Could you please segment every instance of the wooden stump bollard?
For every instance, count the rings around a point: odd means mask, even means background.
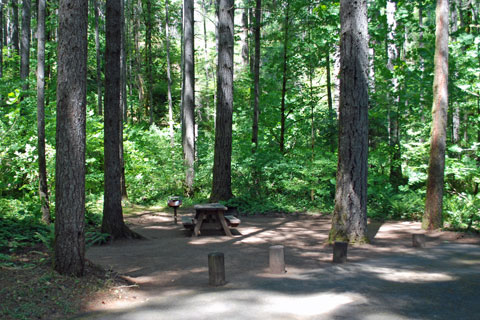
[[[338,241],[334,242],[333,251],[333,262],[336,263],[345,263],[347,260],[347,256],[348,242],[336,242]]]
[[[222,252],[213,252],[208,255],[209,280],[209,284],[212,286],[221,286],[226,283],[225,278],[224,255]]]
[[[282,245],[274,245],[276,246],[271,246],[269,249],[269,262],[270,272],[276,274],[281,274],[286,272],[285,268],[284,251],[284,246]]]
[[[426,240],[425,234],[412,234],[412,246],[418,248],[425,248]]]

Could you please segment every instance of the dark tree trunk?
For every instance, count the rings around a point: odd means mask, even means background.
[[[80,276],[84,274],[85,256],[85,223],[84,219],[85,209],[85,196],[86,104],[87,57],[87,24],[88,9],[87,0],[59,0],[58,47],[57,114],[56,143],[56,206],[54,267],[59,273]]]
[[[29,68],[30,46],[30,36],[31,30],[30,26],[31,14],[31,0],[23,0],[22,5],[22,26],[21,47],[21,51],[20,78],[23,82],[22,87],[23,90],[28,90],[28,82]]]
[[[288,61],[288,44],[289,18],[289,0],[287,0],[286,5],[286,12],[284,28],[284,39],[283,70],[282,74],[283,74],[282,82],[281,103],[281,113],[280,126],[281,124],[280,133],[280,152],[283,153],[285,152],[285,139],[286,121],[287,113],[285,104],[286,94],[287,75]]]
[[[95,19],[95,38],[96,60],[96,71],[97,93],[97,111],[98,115],[102,115],[103,111],[103,96],[102,83],[101,72],[102,68],[101,63],[100,42],[99,27],[99,13],[98,0],[93,0],[94,13]]]
[[[169,124],[170,142],[172,149],[174,145],[174,130],[173,111],[172,88],[171,90],[172,84],[171,73],[170,52],[169,29],[169,14],[168,9],[169,1],[165,0],[165,39],[166,49],[167,71],[167,85],[168,107]],[[208,80],[208,74],[207,77]]]
[[[136,234],[129,230],[124,223],[121,202],[122,198],[121,181],[120,141],[121,111],[120,107],[121,75],[120,64],[121,66],[121,29],[122,27],[121,0],[106,0],[106,43],[105,90],[104,123],[104,145],[105,163],[104,176],[105,180],[104,189],[104,208],[102,224],[102,232],[110,234],[113,239],[136,237]]]
[[[424,217],[423,215],[422,227],[427,230],[433,230],[443,227],[443,220],[442,218],[443,206],[444,175],[445,163],[446,135],[448,104],[448,22],[449,16],[448,0],[437,0],[436,13],[436,36],[434,66],[433,101],[432,116],[432,127],[430,149],[430,156],[427,183],[427,190]]]
[[[260,74],[260,38],[261,18],[262,14],[261,5],[261,0],[256,0],[255,17],[254,35],[255,41],[254,66],[254,103],[253,114],[252,137],[252,142],[254,146],[253,152],[255,152],[258,147],[258,140],[259,120],[260,108],[259,110],[260,88],[259,84]]]
[[[233,101],[233,58],[234,36],[234,0],[217,0],[218,30],[218,49],[217,90],[217,99],[215,143],[212,192],[210,198],[210,202],[227,201],[232,197],[231,180],[232,131]]]
[[[152,5],[151,0],[146,0],[146,10],[144,10],[145,18],[145,26],[146,30],[145,35],[146,48],[145,55],[145,59],[147,78],[147,97],[145,106],[147,111],[149,115],[149,123],[153,124],[154,120],[153,97],[153,84],[152,61],[152,38],[153,20]]]
[[[186,178],[185,182],[187,195],[193,195],[193,186],[195,173],[194,169],[195,155],[195,91],[194,87],[195,83],[194,62],[194,5],[193,0],[184,0],[184,74],[183,97],[182,124],[182,140],[184,158],[186,170]]]
[[[0,80],[3,76],[3,54],[4,38],[3,33],[4,35],[4,31],[3,6],[3,0],[0,0]],[[0,98],[1,100],[1,96]]]
[[[125,170],[124,152],[123,133],[124,129],[124,125],[127,121],[127,102],[126,79],[126,41],[125,18],[125,7],[124,1],[121,1],[121,38],[120,61],[120,99],[119,136],[120,145],[119,146],[120,150],[119,154],[120,158],[121,178],[121,188],[122,200],[127,201],[128,199],[127,191],[126,187]]]
[[[335,205],[329,239],[331,241],[347,241],[353,243],[367,242],[367,164],[368,142],[368,82],[367,78],[368,70],[367,17],[367,5],[366,0],[357,1],[349,0],[341,0],[340,5],[341,30],[340,53],[340,95],[339,118],[339,138],[338,161]]]
[[[45,10],[46,0],[38,0],[37,35],[38,39],[37,43],[38,47],[37,52],[37,125],[38,147],[39,182],[39,196],[41,204],[42,217],[42,221],[48,224],[50,223],[50,211],[48,190],[46,164],[45,145],[45,105],[44,101],[45,91],[45,22]]]
[[[13,13],[12,22],[12,41],[13,49],[17,52],[15,53],[20,54],[19,39],[19,33],[18,28],[19,24],[18,9],[18,1],[16,0],[11,0],[12,9]]]

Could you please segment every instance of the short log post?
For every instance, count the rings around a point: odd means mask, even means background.
[[[270,272],[274,274],[281,274],[286,272],[285,268],[284,251],[284,246],[282,245],[274,245],[276,246],[271,246],[269,249],[269,262]]]
[[[212,286],[221,286],[226,283],[225,278],[224,255],[222,252],[213,252],[208,255],[209,280],[209,284]]]
[[[334,242],[333,251],[333,263],[345,263],[347,260],[347,256],[348,242]]]
[[[425,234],[412,234],[412,246],[418,248],[425,248],[426,240]]]

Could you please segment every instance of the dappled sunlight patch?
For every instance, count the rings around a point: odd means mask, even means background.
[[[368,267],[366,271],[374,273],[380,278],[387,281],[403,283],[418,283],[439,282],[454,281],[458,278],[447,273],[435,272],[430,272],[415,270],[404,270],[395,268],[379,267]]]
[[[343,306],[350,304],[359,304],[366,303],[368,300],[360,294],[348,293],[326,293],[322,293],[306,295],[287,295],[267,296],[262,303],[266,304],[265,308],[268,313],[289,314],[293,316],[314,316],[329,313]]]

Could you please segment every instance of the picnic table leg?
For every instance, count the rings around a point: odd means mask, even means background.
[[[201,226],[203,222],[204,217],[204,213],[202,212],[201,211],[198,215],[197,219],[197,223],[195,224],[194,233],[193,231],[193,236],[197,236],[201,234],[200,233]]]
[[[221,213],[217,212],[217,216],[224,230],[226,235],[232,237],[233,237],[229,228],[226,222],[223,212]]]

